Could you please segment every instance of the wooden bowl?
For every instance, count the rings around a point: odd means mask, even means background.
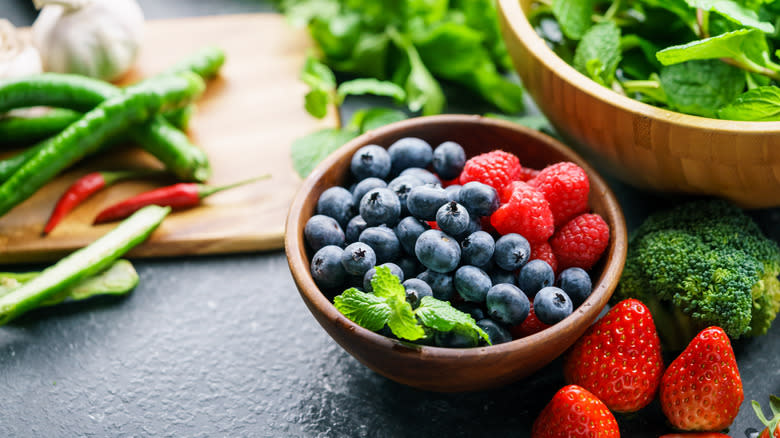
[[[317,167],[303,183],[290,208],[286,224],[285,245],[289,266],[301,296],[314,317],[335,341],[361,362],[378,373],[403,384],[427,390],[446,392],[471,391],[500,386],[527,376],[545,365],[564,352],[594,320],[607,303],[617,283],[624,264],[627,246],[626,227],[620,207],[613,194],[599,175],[570,149],[548,136],[511,123],[475,116],[446,115],[412,119],[394,124],[366,133],[343,146]],[[355,151],[366,144],[376,144],[386,147],[396,140],[408,136],[420,137],[435,145],[447,140],[459,142],[470,156],[500,148],[515,153],[524,165],[537,168],[561,161],[572,161],[582,166],[590,177],[591,190],[590,205],[593,211],[601,215],[611,227],[609,247],[592,273],[595,280],[593,294],[570,316],[553,327],[523,339],[488,347],[465,349],[454,349],[411,345],[399,342],[362,328],[343,316],[317,287],[310,274],[310,258],[305,247],[303,234],[305,223],[314,214],[316,203],[321,193],[328,188],[348,182],[350,160]]]
[[[720,120],[687,115],[655,107],[626,97],[596,83],[580,73],[557,56],[536,33],[528,21],[524,12],[528,12],[534,0],[499,0],[503,35],[516,69],[536,103],[563,137],[580,147],[584,155],[606,165],[611,172],[632,185],[660,191],[720,196],[729,199],[745,207],[755,208],[780,206],[780,122],[744,122]]]

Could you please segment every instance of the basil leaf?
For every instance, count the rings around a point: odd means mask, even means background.
[[[573,66],[582,73],[587,75],[598,82],[608,86],[614,81],[616,68],[621,59],[620,44],[620,30],[613,22],[609,21],[592,27],[582,38],[576,50],[573,62]]]
[[[660,81],[667,98],[667,102],[673,109],[690,114],[713,118],[717,117],[717,110],[733,101],[745,88],[746,79],[743,71],[717,60],[701,60],[686,62],[665,67],[661,70]]]
[[[348,130],[342,130],[329,128],[318,131],[300,138],[294,141],[291,147],[291,156],[294,169],[303,179],[324,159],[331,153],[343,145],[357,136],[356,132]]]
[[[780,88],[773,86],[763,86],[748,91],[737,97],[732,103],[718,111],[718,116],[723,119],[749,121],[780,121]]]
[[[592,17],[594,10],[595,0],[552,0],[552,11],[566,37],[575,40],[580,40],[593,24]]]

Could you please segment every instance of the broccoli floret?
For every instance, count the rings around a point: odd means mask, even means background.
[[[653,215],[632,234],[624,272],[612,301],[633,297],[645,301],[653,314],[659,334],[667,347],[673,349],[682,349],[699,330],[710,325],[720,326],[733,338],[765,334],[780,309],[780,251],[776,243],[766,238],[754,222],[738,208],[724,201],[701,201],[689,203],[672,210]]]

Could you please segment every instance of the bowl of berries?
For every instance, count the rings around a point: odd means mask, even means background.
[[[406,120],[365,133],[334,152],[306,178],[291,205],[286,223],[285,246],[290,268],[300,295],[317,321],[338,344],[369,368],[395,381],[421,389],[445,392],[471,391],[497,387],[528,376],[565,352],[597,318],[615,289],[625,261],[627,242],[626,227],[620,206],[604,180],[574,152],[551,137],[506,121],[466,115],[443,115]]]

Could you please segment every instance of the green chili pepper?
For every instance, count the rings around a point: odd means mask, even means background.
[[[168,73],[177,73],[185,71],[190,71],[197,74],[206,80],[216,75],[223,64],[225,60],[225,54],[223,50],[217,47],[209,46],[203,48],[181,60],[165,72]]]
[[[117,227],[91,244],[73,253],[47,268],[34,278],[6,295],[0,297],[0,325],[5,324],[22,314],[37,307],[56,296],[60,292],[105,269],[125,253],[148,238],[170,211],[168,207],[148,206],[124,221]]]
[[[128,88],[119,95],[106,100],[56,136],[43,142],[43,146],[32,156],[7,180],[0,187],[0,217],[31,195],[60,172],[86,156],[95,152],[113,136],[127,129],[134,124],[142,123],[163,110],[186,106],[204,91],[205,85],[201,77],[189,72],[159,77]]]

